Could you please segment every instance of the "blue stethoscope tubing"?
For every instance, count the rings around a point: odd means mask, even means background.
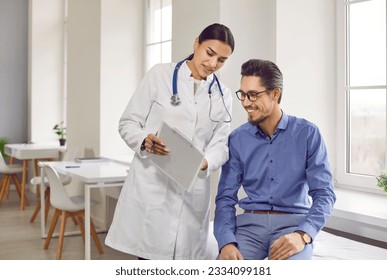
[[[177,78],[179,69],[181,66],[186,60],[182,60],[176,64],[173,74],[172,81],[172,91],[173,95],[171,97],[171,103],[173,106],[177,106],[181,104],[181,101],[178,95],[177,84]],[[231,122],[231,116],[224,102],[223,93],[222,89],[221,88],[220,83],[216,75],[213,72],[213,79],[210,84],[208,90],[209,97],[211,100],[212,88],[213,84],[216,82],[221,96],[222,98],[224,107],[226,111],[230,118],[230,120],[224,122]],[[209,114],[210,116],[210,111]]]

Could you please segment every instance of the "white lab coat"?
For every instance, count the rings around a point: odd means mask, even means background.
[[[180,106],[172,106],[169,101],[172,94],[172,76],[176,63],[156,65],[148,72],[133,95],[119,122],[119,131],[126,144],[136,152],[117,204],[112,224],[105,241],[108,246],[123,252],[149,259],[204,259],[206,255],[210,204],[210,173],[221,167],[228,160],[228,149],[227,144],[230,127],[229,123],[211,121],[209,117],[210,102],[208,92],[208,87],[213,78],[213,75],[202,81],[196,93],[193,92],[194,82],[187,64],[183,63],[178,72],[177,89],[182,102]],[[200,172],[191,192],[187,192],[181,187],[172,181],[151,163],[145,151],[141,151],[140,147],[143,140],[149,133],[155,133],[159,128],[163,120],[175,127],[203,151],[208,162],[208,169]],[[212,87],[212,101],[211,116],[212,120],[230,120],[225,107],[231,113],[232,97],[229,89],[222,85],[224,96],[224,105],[215,81]]]

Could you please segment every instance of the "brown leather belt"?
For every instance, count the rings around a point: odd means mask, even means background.
[[[244,210],[244,213],[261,214],[292,214],[288,212],[277,211],[273,211],[267,210],[268,211],[260,210]]]

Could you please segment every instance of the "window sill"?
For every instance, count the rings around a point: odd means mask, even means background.
[[[345,187],[336,187],[335,191],[337,198],[331,218],[328,220],[327,227],[330,228],[382,241],[387,242],[387,237],[385,233],[387,229],[387,196],[384,192],[378,194],[349,189]]]

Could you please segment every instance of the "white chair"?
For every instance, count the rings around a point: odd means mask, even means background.
[[[40,190],[39,186],[42,182],[41,176],[37,176],[32,178],[30,182],[31,184],[36,186],[37,188],[37,198],[38,198],[36,207],[30,219],[30,223],[34,222],[41,208],[40,194]],[[50,199],[49,201],[50,191],[49,186],[47,178],[44,178],[45,192],[45,221],[47,221],[47,219],[50,207]],[[73,161],[76,157],[78,151],[78,147],[74,147],[76,148],[68,148],[62,160],[63,161]],[[61,174],[59,174],[60,177],[63,185],[67,185],[71,182],[71,178],[72,177]]]
[[[44,168],[45,175],[47,176],[50,187],[50,203],[56,209],[48,232],[46,240],[44,245],[44,249],[48,249],[50,242],[58,220],[59,216],[61,217],[61,223],[59,233],[59,238],[56,256],[56,259],[61,259],[66,219],[69,217],[77,218],[80,227],[83,240],[85,243],[85,232],[83,219],[85,215],[85,209],[84,196],[76,196],[70,197],[66,191],[57,172],[51,166],[47,165]],[[90,225],[91,233],[99,253],[103,255],[103,250],[95,229],[93,222],[90,219]],[[91,205],[94,205],[96,202],[92,200]]]
[[[11,164],[7,165],[1,152],[0,153],[0,174],[4,175],[1,181],[0,182],[0,206],[1,206],[4,196],[8,200],[10,189],[11,177],[13,181],[16,189],[20,199],[21,197],[21,185],[17,175],[18,174],[23,172],[23,168],[22,165],[18,164]],[[25,205],[29,205],[28,199],[26,197],[25,200]]]

